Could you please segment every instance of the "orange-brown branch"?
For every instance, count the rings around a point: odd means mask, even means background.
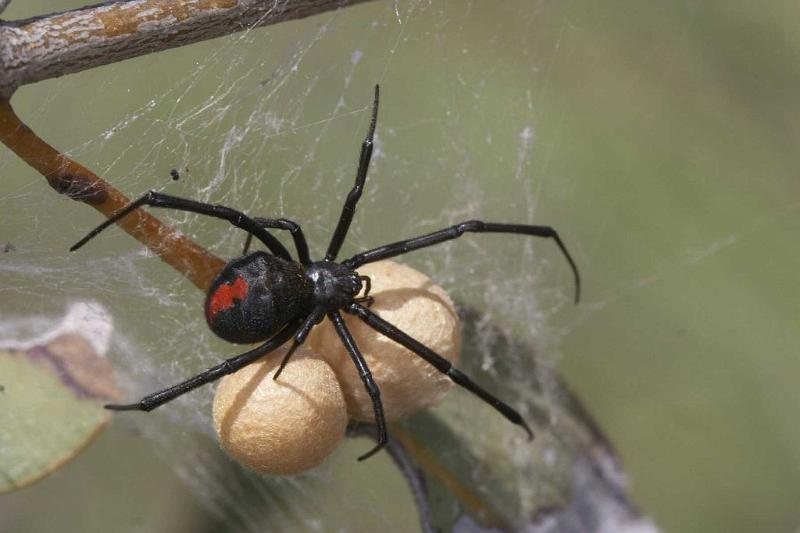
[[[58,192],[90,205],[108,217],[129,203],[128,198],[88,169],[59,152],[39,137],[19,119],[8,100],[0,99],[0,141],[43,176],[51,187]],[[222,259],[207,251],[188,238],[160,222],[157,218],[139,209],[119,221],[118,225],[155,253],[165,262],[180,272],[201,289],[205,290],[224,263]]]

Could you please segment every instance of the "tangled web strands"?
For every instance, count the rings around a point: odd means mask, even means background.
[[[559,53],[539,51],[525,28],[536,21],[523,2],[500,8],[500,18],[486,16],[480,4],[449,6],[411,2],[375,3],[267,29],[258,29],[25,88],[15,96],[15,107],[37,131],[45,132],[49,141],[132,197],[150,189],[197,200],[234,206],[253,216],[286,217],[302,223],[313,250],[323,249],[353,178],[355,160],[369,115],[370,93],[375,82],[381,82],[384,105],[368,184],[341,255],[431,231],[462,220],[477,219],[549,224],[570,231],[547,205],[552,198],[562,207],[570,185],[548,176],[535,132],[549,102],[546,89],[531,95],[530,80],[512,83],[520,56],[505,56],[514,49],[543,67]],[[202,295],[121,232],[113,230],[80,257],[65,253],[70,244],[98,222],[97,214],[49,193],[43,195],[18,161],[3,157],[0,169],[17,184],[4,199],[3,240],[14,241],[17,249],[2,260],[6,303],[34,313],[88,296],[110,307],[119,333],[113,355],[123,375],[128,397],[136,397],[209,367],[232,350],[208,331],[201,311]],[[301,522],[312,529],[321,515],[347,523],[346,510],[367,498],[352,479],[354,450],[347,447],[319,472],[297,479],[257,479],[220,460],[211,439],[210,389],[194,392],[154,417],[129,421],[156,443],[177,473],[214,510],[255,530],[267,516],[275,523]],[[572,305],[571,279],[556,248],[524,238],[473,235],[403,259],[427,274],[466,306],[480,310],[480,325],[494,325],[535,342],[546,359],[556,341],[546,326],[555,314]],[[490,336],[477,336],[466,369],[478,374],[518,405],[533,410],[556,384],[548,373],[537,373],[532,384],[530,353],[506,351],[500,361]],[[157,215],[224,258],[239,254],[245,236],[220,222],[171,210]],[[452,395],[445,406],[454,425],[466,426],[475,407],[465,395]],[[364,525],[400,520],[387,504],[369,506]],[[502,419],[493,431],[507,441],[516,428],[505,428]],[[403,493],[404,482],[394,470],[386,476]],[[523,448],[514,462],[526,465],[532,451]],[[182,179],[170,179],[174,167]],[[469,431],[465,439],[483,439]]]

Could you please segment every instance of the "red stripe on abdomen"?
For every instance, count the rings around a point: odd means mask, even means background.
[[[232,285],[225,283],[220,285],[210,297],[207,310],[209,319],[213,321],[218,313],[226,310],[232,307],[237,300],[240,301],[245,299],[249,290],[249,284],[241,277],[237,277]]]

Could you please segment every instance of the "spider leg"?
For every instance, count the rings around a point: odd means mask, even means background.
[[[299,320],[289,324],[277,334],[260,346],[243,354],[230,358],[215,366],[174,386],[146,396],[136,403],[130,404],[105,404],[106,409],[121,411],[128,410],[150,411],[194,389],[218,379],[226,375],[231,374],[262,357],[282,345],[295,333],[296,329],[300,325]]]
[[[362,194],[373,149],[373,141],[376,125],[379,102],[379,86],[375,85],[372,115],[369,129],[366,137],[362,144],[355,184],[349,193],[344,204],[337,226],[332,237],[325,257],[326,261],[333,261],[339,252],[351,224],[355,211],[356,205]]]
[[[377,445],[372,449],[358,458],[359,461],[363,461],[377,452],[387,444],[388,440],[385,417],[380,397],[380,391],[371,373],[363,356],[358,348],[341,315],[337,310],[328,314],[341,340],[348,352],[356,367],[368,393],[372,401],[377,427]]]
[[[308,245],[303,232],[299,224],[287,219],[268,219],[260,217],[254,217],[253,220],[260,226],[264,228],[281,229],[290,231],[293,239],[298,256],[299,262],[305,266],[307,266],[311,263]],[[242,255],[246,255],[249,249],[253,235],[248,233],[243,250]]]
[[[460,237],[466,232],[483,233],[501,233],[526,235],[553,239],[568,262],[573,272],[575,287],[575,303],[580,300],[581,285],[579,272],[575,263],[555,229],[549,226],[542,226],[515,224],[508,224],[484,222],[479,220],[469,220],[441,230],[410,239],[389,244],[359,253],[342,263],[349,268],[355,269],[362,265],[393,257]]]
[[[293,343],[289,350],[285,355],[281,362],[279,367],[273,376],[273,380],[277,380],[288,362],[298,347],[303,343],[313,327],[318,324],[325,315],[325,311],[324,307],[316,307],[305,319],[300,327],[294,335]]]
[[[287,260],[291,261],[292,259],[288,251],[277,239],[245,214],[226,206],[204,203],[164,194],[153,191],[149,191],[142,196],[125,207],[91,231],[69,249],[74,252],[108,227],[134,210],[145,205],[162,208],[172,208],[178,210],[192,212],[229,221],[233,225],[256,236],[275,255]]]
[[[345,310],[349,313],[357,315],[369,326],[383,335],[412,351],[428,362],[442,373],[447,375],[452,381],[476,395],[495,409],[511,422],[523,428],[528,435],[529,439],[533,438],[532,430],[517,411],[491,394],[453,366],[449,361],[374,313],[368,309],[356,303],[351,303]]]

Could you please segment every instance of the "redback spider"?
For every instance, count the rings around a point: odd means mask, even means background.
[[[352,221],[357,203],[363,191],[372,154],[379,102],[379,88],[376,84],[369,130],[362,145],[354,186],[347,197],[324,259],[312,262],[303,231],[297,223],[287,219],[252,218],[230,207],[199,202],[151,191],[131,203],[90,232],[69,250],[75,251],[110,225],[141,206],[177,209],[226,220],[249,234],[242,255],[226,264],[211,284],[205,302],[205,316],[210,329],[221,338],[234,343],[264,343],[254,349],[233,357],[176,385],[144,397],[136,403],[106,405],[107,409],[149,411],[187,392],[232,373],[266,355],[292,338],[292,345],[274,376],[275,380],[294,352],[304,341],[313,327],[328,316],[355,365],[372,402],[377,426],[377,445],[358,459],[365,460],[387,444],[387,430],[379,389],[340,312],[352,313],[373,329],[418,355],[457,384],[476,395],[513,423],[522,427],[531,439],[534,434],[519,413],[474,382],[446,359],[369,310],[369,279],[356,273],[356,269],[365,264],[401,255],[457,238],[466,232],[519,234],[553,239],[569,263],[574,277],[576,303],[580,296],[580,279],[577,267],[555,230],[549,226],[497,223],[470,220],[415,238],[399,241],[361,252],[341,262],[336,259]],[[297,262],[292,258],[288,250],[270,233],[269,229],[287,230],[292,237],[297,255]],[[248,252],[251,236],[259,239],[269,251]],[[366,289],[363,297],[357,297],[365,284]]]

